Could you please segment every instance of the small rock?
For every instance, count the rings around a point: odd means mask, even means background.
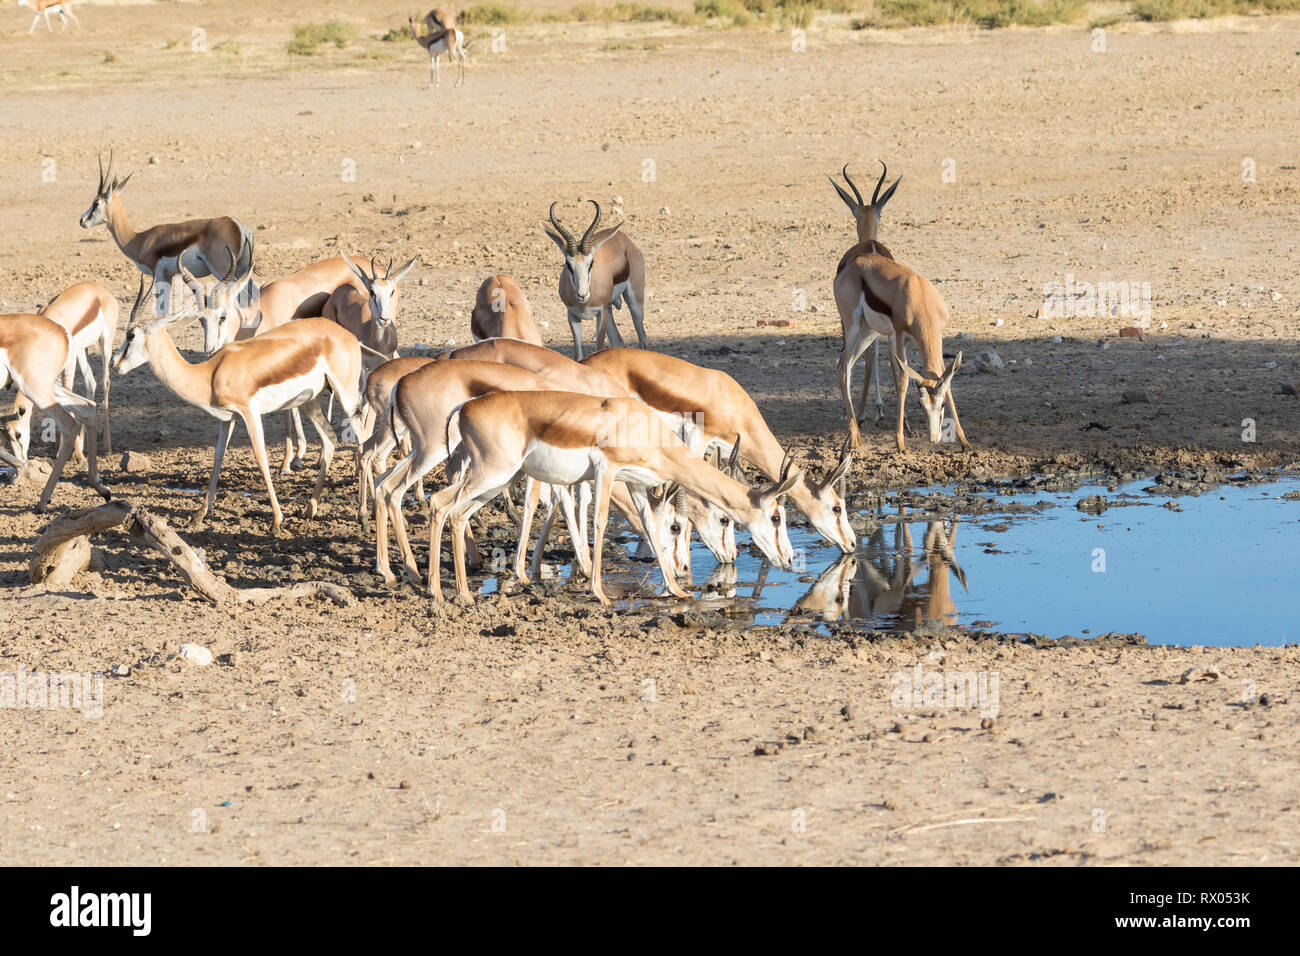
[[[1005,323],[1003,319],[999,318],[994,320],[993,325],[996,327],[1002,327]]]
[[[129,676],[131,668],[127,665],[123,664],[119,664],[114,666],[111,670],[112,677],[124,677]]]
[[[669,207],[665,206],[659,208],[659,214],[663,216],[670,216],[671,214]]]
[[[1280,387],[1281,394],[1291,395],[1293,396],[1300,395],[1300,384],[1294,383],[1283,383]]]
[[[1191,667],[1180,676],[1179,683],[1182,684],[1217,681],[1223,676],[1217,665],[1211,665],[1203,667]]]
[[[1106,511],[1109,506],[1106,498],[1099,494],[1094,494],[1083,498],[1076,502],[1076,509],[1094,515],[1099,515]]]
[[[212,663],[214,659],[212,652],[205,647],[191,643],[184,643],[179,648],[176,656],[182,660],[193,663],[199,666],[206,666]]]
[[[1054,344],[1061,344],[1063,340],[1060,334],[1052,337],[1050,341]]]
[[[986,718],[988,717],[982,719],[981,724],[981,729],[987,730],[991,730],[995,728],[995,722],[993,718]]]
[[[795,327],[798,322],[794,319],[761,319],[757,320],[757,327],[790,328]]]
[[[1142,330],[1136,327],[1130,326],[1121,329],[1119,334],[1123,338],[1142,338]]]
[[[991,350],[987,350],[976,353],[974,357],[974,364],[979,372],[995,373],[1003,368],[1005,363],[995,351]]]
[[[120,470],[130,473],[139,473],[152,470],[153,463],[149,456],[133,451],[123,453],[120,464]]]
[[[1124,404],[1145,403],[1150,403],[1151,399],[1147,392],[1141,389],[1130,389],[1124,391],[1122,395],[1122,400]]]

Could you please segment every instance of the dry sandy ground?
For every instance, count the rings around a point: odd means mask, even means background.
[[[123,196],[137,225],[225,212],[257,227],[258,274],[271,277],[336,248],[422,259],[403,297],[403,343],[466,342],[474,288],[493,270],[521,280],[552,344],[570,347],[554,284],[560,263],[537,223],[551,199],[616,201],[648,260],[651,346],[731,371],[814,469],[828,466],[845,430],[832,375],[840,336],[828,280],[852,227],[824,176],[852,159],[865,185],[877,155],[905,177],[881,231],[897,256],[935,279],[953,311],[947,351],[995,349],[1008,364],[999,375],[963,367],[955,391],[973,454],[919,439],[899,456],[887,430],[870,428],[852,477],[854,503],[872,487],[1063,469],[1237,468],[1300,462],[1300,407],[1279,386],[1299,382],[1295,126],[1300,20],[1255,18],[1193,30],[1111,30],[1100,54],[1084,30],[851,32],[836,20],[814,27],[802,55],[778,32],[594,25],[512,28],[504,55],[476,41],[468,86],[425,90],[426,64],[413,44],[369,42],[309,59],[283,55],[292,24],[335,14],[317,5],[237,3],[84,8],[81,33],[26,36],[27,17],[8,8],[0,69],[0,310],[26,309],[74,280],[99,279],[129,301],[135,278],[105,233],[76,227],[94,189],[96,151],[111,148],[135,177]],[[410,591],[385,594],[366,573],[371,559],[351,517],[346,465],[336,466],[324,518],[275,541],[247,444],[228,455],[215,520],[187,537],[240,586],[321,577],[351,584],[362,599],[351,609],[306,602],[236,612],[206,607],[120,534],[103,537],[104,567],[59,595],[22,592],[28,548],[40,526],[31,490],[0,489],[0,670],[91,671],[134,665],[131,677],[107,680],[99,720],[67,710],[3,710],[3,858],[26,862],[965,862],[1278,863],[1295,861],[1298,651],[1029,646],[949,633],[910,639],[820,638],[790,629],[712,628],[655,611],[609,616],[574,590],[433,612]],[[206,476],[214,427],[141,370],[113,383],[115,446],[148,453],[156,468],[143,476],[105,469],[115,494],[179,520]],[[1048,282],[1149,282],[1153,323],[1141,340],[1118,338],[1131,316],[1035,318]],[[977,710],[891,702],[892,675],[915,666],[999,674],[1000,714],[986,729]],[[234,657],[205,670],[166,661],[184,639]],[[345,10],[374,34],[398,22],[398,12],[364,1]],[[80,473],[54,496],[56,510],[94,503]],[[300,472],[279,485],[293,515],[311,477]],[[1214,663],[1218,682],[1177,684],[1185,669]],[[189,52],[193,28],[205,28],[208,54]],[[797,318],[796,328],[757,328],[768,318]],[[1151,403],[1121,403],[1137,387]]]

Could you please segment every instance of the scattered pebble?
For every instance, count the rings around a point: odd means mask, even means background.
[[[176,656],[180,659],[201,666],[206,666],[212,663],[214,659],[212,652],[205,647],[191,643],[184,643],[179,648]]]

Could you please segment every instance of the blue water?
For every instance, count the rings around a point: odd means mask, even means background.
[[[805,620],[823,627],[844,626],[906,631],[927,620],[1060,637],[1140,632],[1154,645],[1281,645],[1300,641],[1300,617],[1291,601],[1300,568],[1300,500],[1283,500],[1280,495],[1300,489],[1300,479],[1289,477],[1269,484],[1226,485],[1198,496],[1146,494],[1151,480],[1136,481],[1112,491],[1089,485],[1064,494],[982,495],[998,503],[1049,501],[1056,505],[1031,515],[992,513],[958,519],[954,530],[950,515],[919,516],[912,508],[901,521],[892,498],[881,514],[862,514],[872,526],[853,556],[844,557],[807,528],[791,528],[791,541],[802,559],[803,569],[787,572],[772,569],[745,545],[735,568],[720,568],[698,543],[693,552],[695,601],[683,602],[654,596],[659,583],[654,564],[616,564],[606,572],[606,592],[625,606],[717,608],[728,606],[757,625]],[[1093,517],[1077,510],[1074,502],[1093,494],[1133,503]],[[1182,511],[1161,507],[1172,500]],[[713,576],[713,589],[701,587]]]

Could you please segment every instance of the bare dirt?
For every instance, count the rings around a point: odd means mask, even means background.
[[[76,226],[94,191],[96,152],[115,148],[135,225],[226,213],[256,227],[259,276],[277,276],[337,248],[421,261],[403,289],[402,345],[466,343],[474,289],[491,271],[509,271],[526,288],[550,345],[571,347],[554,286],[560,263],[538,224],[551,200],[617,203],[648,263],[650,346],[729,371],[754,395],[776,434],[815,469],[829,467],[846,429],[833,377],[840,339],[829,279],[853,227],[824,176],[851,159],[864,186],[877,156],[905,177],[881,228],[896,256],[934,279],[953,312],[946,351],[967,354],[955,390],[972,454],[913,435],[899,455],[889,429],[869,427],[850,482],[855,508],[879,488],[1046,472],[1225,471],[1300,463],[1300,359],[1295,136],[1300,19],[1255,18],[1168,29],[1111,28],[1101,54],[1086,29],[856,32],[834,17],[813,25],[804,54],[782,32],[599,24],[511,27],[503,54],[477,29],[467,87],[425,90],[426,62],[413,43],[363,42],[308,58],[283,53],[293,24],[336,15],[330,6],[238,3],[84,7],[82,32],[28,37],[26,11],[7,10],[0,65],[0,311],[28,310],[75,280],[101,280],[129,304],[136,277],[105,232]],[[355,607],[296,601],[238,610],[206,606],[164,564],[115,531],[98,540],[104,566],[54,594],[24,588],[31,543],[42,525],[31,488],[0,487],[0,671],[96,672],[127,664],[131,676],[105,679],[102,718],[66,709],[0,709],[3,859],[28,863],[853,863],[1283,863],[1296,861],[1298,649],[1162,649],[1119,640],[1041,646],[933,627],[914,638],[704,625],[684,607],[607,613],[574,585],[435,609],[409,589],[383,590],[353,516],[347,452],[333,471],[323,516],[277,540],[246,441],[227,455],[216,512],[202,531],[183,527],[211,465],[212,419],[176,403],[145,367],[113,382],[113,444],[153,460],[145,474],[104,469],[114,494],[162,514],[234,584],[249,587],[318,577],[352,587]],[[1153,308],[1140,339],[1120,337],[1130,315],[1036,317],[1048,283],[1149,282]],[[990,727],[975,709],[891,701],[895,676],[922,668],[998,674],[1001,701]],[[400,21],[384,6],[365,2],[337,11],[375,35]],[[315,464],[277,484],[289,515],[302,510]],[[96,503],[80,469],[52,500],[55,511]],[[203,643],[222,659],[206,669],[169,659],[183,640]],[[1183,672],[1212,663],[1219,679],[1180,685]],[[993,348],[1006,365],[980,373],[972,354]],[[203,28],[208,53],[191,52],[193,29]],[[758,327],[759,319],[795,319],[793,328]]]

